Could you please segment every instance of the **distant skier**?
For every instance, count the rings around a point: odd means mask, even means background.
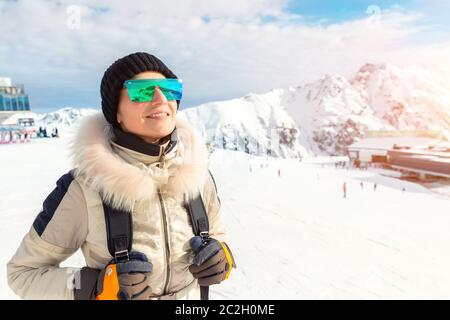
[[[281,171],[282,170],[278,169],[278,177],[281,177]]]
[[[52,138],[57,137],[58,137],[58,130],[56,127],[52,129],[52,135],[51,133]]]
[[[343,184],[343,197],[346,198],[347,198],[347,186],[345,181]]]
[[[361,189],[364,189],[364,186],[362,180],[360,183]]]
[[[377,185],[378,184],[374,183],[373,188],[374,191],[376,191],[377,187]]]

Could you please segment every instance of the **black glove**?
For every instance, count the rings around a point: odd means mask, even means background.
[[[153,267],[145,255],[139,252],[130,252],[128,261],[116,263],[112,260],[104,269],[100,270],[87,267],[82,268],[80,272],[80,288],[75,288],[74,294],[75,300],[144,300],[150,299],[151,293],[151,289],[148,285],[148,277],[152,271]]]
[[[197,236],[191,239],[191,246],[196,253],[193,263],[189,268],[190,271],[197,280],[200,286],[207,286],[219,283],[228,278],[231,271],[232,267],[236,267],[234,259],[228,246],[224,242],[220,242],[214,239],[208,239],[206,243],[202,241],[201,237]]]

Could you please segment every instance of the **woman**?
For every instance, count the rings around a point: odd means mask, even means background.
[[[74,169],[60,178],[56,187],[45,200],[40,213],[7,266],[8,283],[14,292],[25,299],[200,299],[200,288],[219,283],[228,277],[234,263],[229,249],[225,244],[225,229],[220,216],[220,203],[214,181],[207,168],[205,147],[189,125],[176,117],[182,93],[182,83],[162,61],[150,54],[139,52],[120,58],[105,71],[101,84],[102,114],[87,117],[81,125],[72,146]],[[112,237],[109,230],[111,222],[104,222],[110,209],[132,219],[132,230],[125,240],[132,238],[132,249],[113,253],[109,249]],[[209,234],[195,235],[186,203],[200,193],[209,222]],[[60,268],[58,264],[75,253],[80,247],[88,265],[73,273],[71,268]]]

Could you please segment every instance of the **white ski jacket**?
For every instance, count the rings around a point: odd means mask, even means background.
[[[111,258],[107,248],[107,238],[102,199],[113,207],[127,210],[133,214],[133,251],[144,252],[153,265],[153,271],[149,279],[149,284],[155,297],[175,292],[175,299],[200,299],[199,285],[188,269],[192,262],[194,254],[189,245],[189,241],[194,235],[188,214],[183,205],[184,195],[189,192],[200,191],[208,213],[211,237],[225,242],[225,227],[221,221],[219,199],[214,181],[207,168],[207,158],[204,145],[187,122],[177,120],[177,144],[164,156],[164,150],[169,142],[162,145],[158,153],[153,156],[126,148],[114,142],[113,132],[101,113],[86,118],[81,125],[71,148],[75,168],[60,178],[56,187],[44,201],[42,209],[14,255],[7,265],[8,284],[16,294],[25,299],[73,299],[73,275],[76,268],[60,268],[60,263],[81,249],[88,267],[103,269]]]

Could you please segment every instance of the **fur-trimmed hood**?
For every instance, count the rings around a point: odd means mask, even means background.
[[[100,193],[103,199],[112,206],[120,209],[131,210],[135,202],[148,199],[157,196],[158,191],[171,193],[175,196],[182,196],[186,193],[193,193],[202,188],[207,177],[207,154],[204,142],[187,122],[178,118],[176,123],[178,140],[176,147],[167,154],[164,161],[163,168],[158,168],[159,157],[148,156],[147,164],[137,161],[131,162],[126,160],[111,144],[113,137],[113,130],[102,114],[98,113],[83,119],[76,134],[71,142],[71,155],[74,168],[73,173],[76,178],[80,179],[93,190]]]

